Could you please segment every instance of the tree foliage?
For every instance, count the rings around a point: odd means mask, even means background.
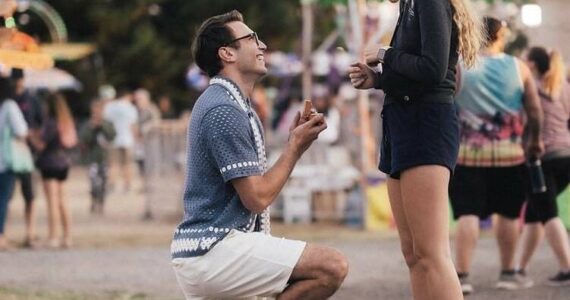
[[[185,73],[192,60],[190,52],[190,44],[197,27],[208,17],[237,9],[243,13],[247,23],[271,49],[300,52],[300,46],[302,19],[300,8],[301,2],[306,1],[317,4],[320,8],[315,11],[314,47],[318,46],[323,39],[334,29],[334,15],[332,5],[346,0],[285,0],[271,1],[249,0],[109,0],[48,0],[47,2],[61,14],[69,32],[70,42],[87,42],[96,44],[99,53],[102,58],[103,72],[100,83],[109,83],[117,86],[144,87],[152,91],[154,95],[165,93],[172,95],[178,107],[189,105],[194,97],[185,85]],[[21,27],[25,31],[39,37],[42,42],[49,41],[48,30],[36,16],[28,25]],[[161,11],[151,11],[154,6],[159,5]],[[491,2],[509,0],[474,0]],[[527,0],[510,0],[524,3]]]
[[[533,1],[531,0],[472,0],[473,2],[482,1],[486,2],[490,4],[496,3],[499,2],[514,2],[518,4],[523,4],[528,3]],[[310,1],[316,1],[318,4],[323,5],[345,4],[349,1],[347,0],[307,0]],[[388,0],[386,0],[372,0],[370,1],[384,2]]]
[[[301,30],[301,19],[299,0],[260,1],[256,0],[190,0],[49,0],[49,4],[61,14],[66,24],[71,42],[88,42],[95,43],[102,58],[104,69],[104,81],[117,86],[149,88],[154,94],[165,93],[171,94],[176,101],[183,102],[182,106],[186,106],[192,96],[184,83],[185,73],[192,60],[190,52],[190,44],[196,29],[208,17],[236,9],[243,13],[246,22],[271,48],[283,50],[295,50],[299,45]],[[48,31],[38,22],[32,22],[22,30],[35,34],[42,41],[49,41]],[[158,14],[152,14],[150,8],[159,4],[160,10]],[[323,23],[322,19],[317,21],[318,24]]]

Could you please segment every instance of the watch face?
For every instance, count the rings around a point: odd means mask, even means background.
[[[383,62],[386,51],[386,49],[384,48],[380,48],[378,52],[378,53],[377,57],[380,62]]]

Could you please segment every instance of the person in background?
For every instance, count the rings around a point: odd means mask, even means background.
[[[44,191],[47,202],[48,216],[48,246],[52,248],[57,248],[61,247],[68,248],[72,246],[72,224],[71,213],[67,202],[66,191],[66,182],[71,164],[69,156],[66,152],[66,149],[73,146],[73,142],[69,142],[69,140],[77,140],[73,118],[65,99],[61,94],[55,93],[50,93],[45,100],[45,117],[41,132],[41,139],[36,146],[38,151],[38,156],[36,164],[42,175]],[[63,233],[60,238],[58,227],[61,223]]]
[[[534,47],[529,50],[526,56],[526,61],[537,83],[542,106],[544,111],[544,124],[542,132],[545,148],[545,154],[541,157],[546,186],[546,191],[541,193],[527,192],[528,200],[525,215],[525,225],[523,229],[522,240],[523,251],[519,266],[519,273],[525,274],[532,256],[544,235],[557,259],[559,266],[559,272],[548,279],[547,284],[553,286],[570,285],[570,246],[567,232],[558,214],[557,198],[566,188],[570,182],[570,132],[568,127],[570,123],[570,86],[565,79],[565,68],[562,56],[558,51],[548,52],[544,47]]]
[[[14,188],[15,176],[10,167],[6,149],[9,145],[11,139],[26,139],[28,132],[28,128],[23,115],[17,104],[14,100],[10,99],[12,95],[12,89],[10,79],[6,77],[0,77],[0,252],[9,249],[9,245],[5,236],[5,223],[8,211],[8,204]]]
[[[320,134],[316,143],[328,145],[334,144],[338,140],[340,132],[340,112],[336,107],[334,101],[337,98],[332,96],[329,90],[326,86],[320,85],[315,85],[313,88],[313,97],[312,102],[314,107],[318,113],[322,113],[325,117],[327,124],[327,129]]]
[[[264,130],[267,129],[267,123],[269,120],[269,106],[267,93],[265,87],[261,85],[257,85],[254,89],[252,97],[252,104],[253,108],[258,115],[262,123]]]
[[[161,95],[158,101],[158,105],[162,119],[170,120],[178,118],[177,117],[176,112],[174,111],[170,97],[166,95]]]
[[[161,120],[160,112],[156,106],[151,100],[150,93],[146,90],[141,88],[136,90],[134,93],[134,102],[138,112],[137,133],[136,142],[134,150],[134,154],[135,160],[139,169],[139,173],[144,183],[145,169],[145,149],[148,137],[153,129],[156,130]],[[142,190],[144,191],[144,186]]]
[[[292,89],[286,99],[279,102],[277,108],[276,106],[274,110],[276,115],[273,123],[275,126],[275,131],[274,138],[278,138],[280,142],[281,140],[286,141],[289,135],[289,128],[295,117],[297,113],[303,109],[300,91],[297,89]]]
[[[128,192],[132,186],[132,173],[131,169],[132,159],[132,155],[135,144],[135,138],[137,134],[137,129],[138,113],[136,108],[132,102],[132,93],[125,89],[120,89],[117,94],[117,98],[106,105],[103,112],[103,119],[113,124],[116,134],[113,144],[113,148],[111,152],[110,182],[117,183],[119,176],[124,181],[124,191]]]
[[[113,124],[103,119],[103,113],[105,102],[100,99],[91,103],[91,116],[89,121],[81,133],[80,140],[82,150],[86,153],[89,165],[88,173],[91,187],[90,193],[92,202],[90,210],[92,214],[98,214],[102,215],[104,212],[104,205],[107,189],[108,153],[116,134]]]
[[[456,265],[463,291],[466,295],[475,291],[469,277],[473,254],[479,235],[480,221],[496,213],[495,233],[499,249],[501,268],[496,287],[509,290],[527,288],[533,285],[532,281],[515,271],[515,252],[520,230],[518,218],[526,198],[525,192],[528,179],[526,163],[527,157],[539,156],[543,150],[540,132],[543,116],[534,79],[528,67],[520,60],[503,52],[510,33],[506,23],[491,17],[484,17],[487,39],[485,47],[480,53],[479,61],[475,68],[461,71],[461,89],[456,97],[459,114],[461,139],[457,167],[450,183],[450,195],[454,218],[458,220],[455,234],[456,258]],[[523,142],[523,133],[526,129],[529,134],[529,143],[527,148]],[[527,120],[525,125],[524,114]]]
[[[24,87],[24,72],[20,69],[12,69],[12,78],[14,82],[14,99],[22,112],[29,129],[29,136],[30,142],[28,145],[32,151],[33,149],[31,140],[36,139],[40,136],[40,130],[42,123],[42,118],[41,105],[37,97]],[[17,181],[19,181],[24,201],[25,201],[24,212],[26,228],[26,234],[23,246],[29,248],[36,248],[35,213],[34,197],[35,199],[32,177],[32,172],[19,172],[15,173]]]

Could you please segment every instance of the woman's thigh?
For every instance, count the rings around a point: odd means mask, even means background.
[[[449,254],[449,223],[448,188],[450,173],[449,169],[443,166],[437,165],[424,165],[409,169],[402,173],[401,182],[401,190],[402,200],[406,218],[414,243],[414,249],[417,255]]]

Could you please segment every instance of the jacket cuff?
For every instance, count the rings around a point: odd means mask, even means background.
[[[381,72],[375,72],[374,79],[374,84],[373,84],[375,89],[382,89],[381,80],[381,78],[380,78],[382,74]]]
[[[393,55],[395,49],[391,47],[387,49],[384,55],[384,64],[389,65],[391,65],[391,63]]]

